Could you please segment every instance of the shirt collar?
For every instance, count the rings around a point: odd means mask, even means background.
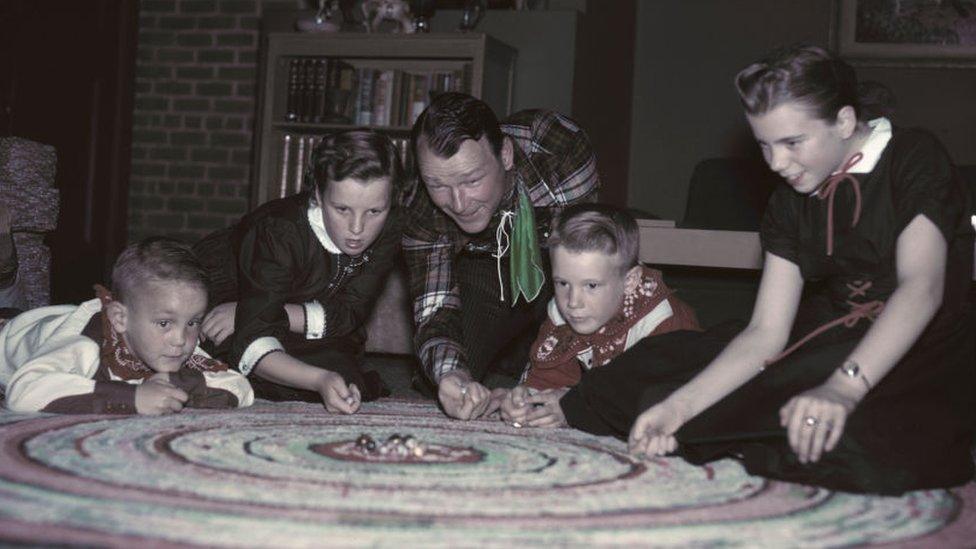
[[[892,126],[889,120],[883,116],[869,121],[867,124],[871,128],[871,132],[861,150],[863,158],[848,171],[851,173],[870,173],[875,167],[892,136]]]
[[[307,213],[308,220],[312,230],[318,240],[325,250],[333,254],[341,254],[341,251],[329,236],[323,221],[322,208],[318,205],[310,201]]]

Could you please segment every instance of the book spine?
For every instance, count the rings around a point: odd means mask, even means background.
[[[377,75],[374,87],[372,106],[372,126],[388,126],[390,119],[390,104],[392,100],[392,71],[388,70],[383,70]]]
[[[298,121],[298,108],[300,100],[299,86],[300,82],[299,78],[300,66],[298,59],[290,59],[288,66],[288,76],[286,110],[285,120],[291,122]]]
[[[302,65],[302,104],[299,116],[300,121],[305,122],[312,122],[315,110],[315,60],[312,58],[304,58]]]
[[[282,143],[278,190],[276,198],[282,198],[287,196],[288,190],[289,175],[291,159],[291,148],[293,139],[291,134],[285,134],[282,139]]]
[[[306,162],[306,136],[300,134],[297,138],[297,150],[293,180],[292,193],[297,193],[301,191],[303,183],[305,162]]]
[[[315,62],[314,97],[314,107],[311,119],[313,122],[320,123],[325,120],[326,110],[326,98],[328,62],[328,58],[318,58]]]
[[[373,124],[372,116],[373,88],[375,77],[375,70],[367,68],[361,70],[359,99],[358,104],[359,110],[357,118],[357,124],[363,126],[368,126]]]

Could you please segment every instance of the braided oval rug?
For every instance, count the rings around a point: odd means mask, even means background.
[[[853,495],[750,477],[734,460],[697,468],[672,457],[644,463],[630,458],[623,443],[570,430],[516,430],[496,421],[459,422],[445,419],[431,402],[386,400],[367,404],[354,416],[329,415],[319,406],[297,403],[263,403],[236,411],[191,411],[164,417],[69,416],[0,414],[0,542],[164,547],[193,545],[247,547],[383,546],[470,547],[525,545],[710,546],[751,547],[879,545],[961,547],[976,541],[976,483],[954,490],[921,491],[894,498]],[[427,446],[423,456],[396,457],[363,454],[354,443],[363,432],[380,441],[393,434],[412,435]]]

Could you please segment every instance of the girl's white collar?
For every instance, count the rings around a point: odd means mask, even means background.
[[[308,220],[313,232],[325,250],[333,254],[341,254],[341,251],[329,236],[323,221],[322,207],[310,201],[307,213]]]
[[[860,151],[863,155],[862,159],[849,170],[849,173],[870,173],[875,167],[892,136],[892,126],[889,120],[885,116],[868,121],[867,126],[871,128],[871,132]]]

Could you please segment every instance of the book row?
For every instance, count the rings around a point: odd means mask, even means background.
[[[468,89],[463,70],[431,71],[355,67],[342,59],[331,57],[296,57],[288,61],[288,92],[284,119],[288,122],[351,124],[363,126],[410,127],[436,94],[446,91],[463,91]]]
[[[323,134],[308,134],[286,133],[280,136],[279,149],[279,158],[274,196],[268,198],[281,198],[302,191],[308,182],[305,180],[307,168],[314,148],[321,140]],[[398,138],[390,137],[401,155],[401,159],[409,174],[410,158],[409,138]]]

